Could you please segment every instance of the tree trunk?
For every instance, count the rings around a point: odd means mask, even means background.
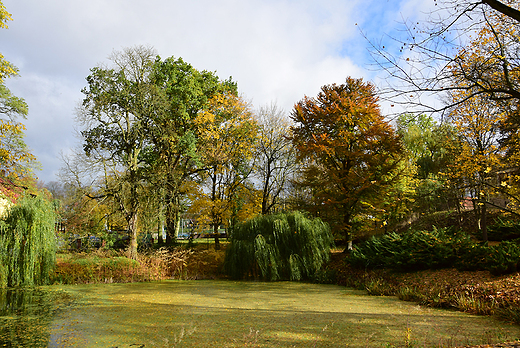
[[[482,233],[482,238],[484,242],[488,242],[487,225],[487,213],[486,204],[484,201],[482,207],[480,210],[480,214],[478,224],[479,231]]]
[[[262,208],[261,206],[262,212],[261,210],[262,215],[266,215],[269,213],[268,204],[269,194],[268,190],[269,186],[269,182],[270,178],[269,175],[268,175],[265,180],[262,196]]]
[[[180,210],[178,204],[178,197],[177,197],[170,193],[168,193],[166,199],[166,215],[165,219],[166,231],[166,244],[171,245],[176,242],[177,238],[176,234],[178,229],[179,214]]]
[[[343,252],[343,253],[347,253],[351,252],[353,248],[352,241],[352,237],[350,225],[350,214],[346,214],[344,217],[344,227],[345,239],[346,247]]]
[[[214,224],[213,227],[214,238],[215,244],[215,250],[220,250],[220,245],[218,229],[219,225],[218,224]]]
[[[127,254],[128,258],[135,260],[137,260],[138,257],[137,250],[138,245],[137,240],[137,214],[134,212],[132,212],[130,218],[128,222],[128,234],[130,238],[130,242],[128,247]]]
[[[163,238],[163,231],[161,219],[159,217],[158,221],[157,232],[157,241],[158,245],[162,245],[164,243]]]

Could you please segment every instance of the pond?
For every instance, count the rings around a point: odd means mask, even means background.
[[[440,346],[449,347],[520,339],[520,328],[487,317],[467,315],[459,312],[426,308],[391,297],[368,297],[364,292],[338,286],[285,282],[265,283],[257,282],[207,281],[167,281],[152,283],[106,284],[44,287],[39,290],[0,292],[0,347],[276,347],[380,347],[403,346],[425,347]]]

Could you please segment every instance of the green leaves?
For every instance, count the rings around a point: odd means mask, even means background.
[[[30,286],[46,284],[55,265],[56,240],[54,230],[55,217],[53,207],[40,196],[34,197],[27,196],[20,200],[16,205],[11,208],[6,219],[0,224],[0,287]]]
[[[319,219],[309,219],[299,212],[259,216],[240,225],[233,231],[231,244],[226,255],[225,267],[229,275],[236,279],[249,278],[258,278],[266,280],[296,280],[313,279],[319,276],[319,272],[330,256],[330,249],[333,244],[333,239],[328,226]]]

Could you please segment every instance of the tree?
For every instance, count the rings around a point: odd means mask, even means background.
[[[7,217],[0,223],[0,287],[33,286],[46,284],[55,265],[56,241],[54,231],[55,215],[50,203],[40,196],[34,197],[26,196],[10,209]]]
[[[0,85],[3,85],[4,79],[13,76],[17,75],[18,71],[11,63],[5,60],[4,56],[0,53]],[[8,12],[2,2],[0,0],[0,28],[8,29],[7,21],[12,20],[11,14]]]
[[[98,198],[109,196],[114,198],[126,220],[130,243],[127,255],[133,259],[137,259],[137,222],[143,176],[143,169],[146,163],[143,153],[149,144],[145,124],[156,110],[158,97],[149,81],[150,70],[156,55],[152,48],[139,46],[114,53],[111,58],[114,64],[113,68],[94,67],[87,78],[88,86],[81,91],[85,95],[78,119],[82,124],[83,148],[86,155],[98,164],[103,178],[103,192]]]
[[[0,168],[3,177],[8,177],[12,180],[16,180],[18,176],[23,176],[31,173],[33,169],[37,168],[38,164],[35,157],[30,152],[23,139],[25,127],[22,123],[15,121],[19,117],[26,118],[28,113],[28,107],[25,101],[21,98],[14,96],[4,84],[6,78],[18,75],[18,69],[5,59],[0,52],[0,113],[3,117],[0,120]],[[0,0],[0,28],[7,28],[7,20],[13,20]]]
[[[417,213],[430,213],[439,209],[445,209],[454,198],[453,191],[446,189],[447,182],[444,173],[449,165],[455,161],[453,154],[453,148],[450,144],[457,142],[456,131],[453,127],[445,122],[439,124],[429,115],[402,114],[397,119],[397,132],[401,137],[405,151],[409,168],[409,175],[411,175],[415,192],[413,196],[413,210]],[[455,206],[460,202],[456,200]]]
[[[394,132],[390,124],[386,122],[380,112],[374,86],[370,83],[366,83],[361,79],[355,79],[348,77],[343,85],[324,85],[316,98],[305,98],[296,104],[291,116],[295,123],[292,129],[292,139],[298,151],[298,159],[305,164],[301,184],[311,190],[315,201],[314,210],[319,212],[334,211],[339,219],[333,222],[343,232],[345,240],[351,249],[353,218],[362,214],[369,215],[375,203],[396,176],[394,172],[401,159],[402,147],[399,138]]]
[[[214,73],[205,71],[198,71],[180,58],[176,59],[172,57],[162,61],[158,59],[154,64],[151,78],[155,87],[161,91],[161,98],[158,111],[150,114],[150,118],[146,128],[152,145],[147,154],[153,164],[151,176],[157,185],[164,188],[166,210],[165,214],[167,237],[168,244],[175,239],[181,211],[181,199],[187,192],[186,184],[193,175],[202,170],[200,158],[203,151],[199,146],[198,139],[202,129],[198,123],[198,118],[208,106],[209,100],[218,93],[226,91],[236,91],[236,85],[229,80],[221,82]]]
[[[519,102],[520,92],[517,75],[520,68],[517,28],[519,24],[519,5],[517,1],[471,0],[444,0],[436,2],[437,7],[425,22],[405,23],[406,38],[394,37],[394,43],[373,44],[375,61],[388,75],[388,86],[381,92],[382,98],[406,105],[408,111],[431,112],[449,112],[454,100],[449,103],[435,103],[434,101],[452,91],[465,92],[466,99],[481,95],[494,100]],[[455,102],[462,103],[463,99]],[[453,84],[454,79],[459,82]]]
[[[451,180],[462,190],[468,194],[473,202],[473,208],[477,217],[477,228],[482,235],[483,240],[487,242],[487,235],[486,208],[490,205],[495,205],[491,202],[491,198],[496,192],[490,182],[492,174],[503,167],[504,152],[499,143],[501,137],[500,130],[500,124],[504,122],[507,115],[496,103],[492,103],[486,98],[473,97],[467,100],[466,93],[452,95],[454,99],[464,99],[463,103],[457,103],[457,107],[451,111],[449,118],[457,132],[460,144],[457,161],[449,166],[448,174]]]
[[[191,210],[197,209],[199,213],[199,224],[207,224],[212,227],[215,240],[215,248],[219,249],[219,238],[218,229],[220,225],[231,226],[230,220],[234,214],[239,214],[238,210],[242,208],[239,195],[247,185],[247,181],[252,171],[253,166],[251,162],[257,138],[257,125],[247,104],[243,99],[232,93],[222,93],[213,97],[210,101],[208,110],[200,115],[198,122],[201,122],[200,146],[204,151],[201,155],[201,160],[205,169],[198,174],[201,186],[197,193]]]
[[[295,151],[291,141],[288,135],[290,131],[290,123],[283,110],[279,109],[276,104],[271,104],[270,106],[262,107],[257,114],[257,119],[260,124],[259,135],[255,152],[256,163],[255,168],[255,172],[260,184],[260,188],[262,195],[262,214],[265,215],[273,212],[279,204],[285,190],[296,169],[296,160]]]
[[[239,225],[231,239],[231,244],[226,254],[225,267],[228,274],[235,279],[251,278],[275,281],[276,280],[314,280],[319,278],[322,267],[330,258],[330,250],[333,245],[333,238],[328,225],[317,218],[312,219],[305,217],[301,212],[292,212],[258,216]]]

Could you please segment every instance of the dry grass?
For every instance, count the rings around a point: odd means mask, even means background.
[[[111,283],[118,283],[180,279],[184,280],[195,279],[214,279],[219,276],[225,255],[225,250],[202,249],[204,248],[189,249],[182,247],[171,249],[161,248],[157,250],[140,253],[138,261],[128,260],[123,252],[109,251],[97,251],[89,253],[74,253],[58,255],[56,268],[52,279],[53,283],[68,284]]]

